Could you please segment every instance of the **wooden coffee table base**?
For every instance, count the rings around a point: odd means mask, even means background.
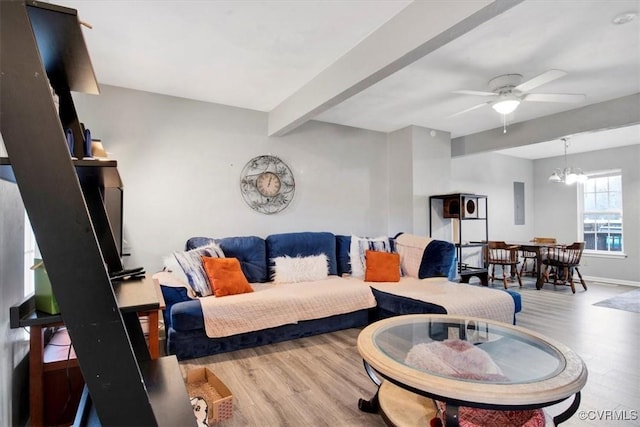
[[[419,395],[397,386],[388,381],[383,381],[379,389],[378,396],[381,416],[389,426],[429,426],[431,420],[437,416],[437,410],[433,400]]]

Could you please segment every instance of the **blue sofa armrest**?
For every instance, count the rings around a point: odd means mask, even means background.
[[[504,291],[510,294],[514,301],[514,310],[513,323],[515,326],[516,322],[516,314],[520,312],[522,309],[522,298],[520,294],[520,293],[510,289],[504,289]]]
[[[434,277],[446,277],[450,278],[452,274],[452,266],[455,265],[456,255],[455,245],[450,242],[439,240],[433,240],[429,242],[424,251],[418,274],[419,279]]]
[[[177,331],[181,331],[204,330],[204,317],[201,304],[199,299],[193,300],[185,301],[174,304],[171,309],[170,314],[172,321],[171,327]]]
[[[178,287],[167,286],[160,284],[160,288],[162,293],[165,304],[165,308],[163,312],[163,316],[166,330],[167,329],[172,326],[171,315],[170,317],[171,310],[174,305],[178,303],[192,300],[187,294],[187,289]]]

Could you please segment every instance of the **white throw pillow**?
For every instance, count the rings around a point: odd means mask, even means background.
[[[384,236],[373,238],[361,237],[353,235],[351,237],[350,253],[351,271],[352,277],[360,278],[364,278],[366,267],[365,254],[367,250],[371,250],[385,252],[391,252],[390,242],[388,237]]]
[[[292,283],[322,280],[328,278],[328,257],[324,254],[319,255],[303,257],[291,257],[287,256],[277,257],[273,259],[275,264],[273,278],[273,282],[277,284],[282,283]]]
[[[173,254],[163,257],[163,271],[171,273],[178,279],[186,284],[190,283],[184,271]]]

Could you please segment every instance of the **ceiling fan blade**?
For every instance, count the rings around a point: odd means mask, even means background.
[[[561,70],[556,70],[552,69],[545,72],[529,80],[522,83],[514,88],[522,92],[527,92],[537,87],[562,77],[568,73]]]
[[[486,102],[471,107],[458,112],[452,114],[448,116],[446,116],[446,118],[450,118],[463,114],[482,107],[491,104],[491,102]]]
[[[497,94],[493,92],[478,91],[470,90],[455,90],[457,91],[453,91],[453,93],[460,94],[472,95],[483,96],[497,96]]]
[[[551,94],[533,93],[531,94],[527,94],[523,99],[527,101],[542,102],[572,103],[576,103],[581,101],[585,99],[585,94]]]

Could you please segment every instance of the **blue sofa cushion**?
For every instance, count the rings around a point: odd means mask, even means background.
[[[274,266],[273,259],[280,256],[301,257],[316,255],[323,253],[327,256],[329,265],[329,275],[338,275],[336,255],[336,240],[334,234],[327,232],[298,232],[294,233],[284,233],[271,235],[266,238],[267,256],[270,268]]]
[[[243,237],[230,237],[217,240],[226,257],[232,257],[237,258],[240,262],[242,270],[248,281],[253,283],[260,282],[267,282],[270,278],[267,264],[266,243],[264,239],[254,236],[245,236]]]
[[[337,270],[338,275],[341,276],[344,274],[351,274],[350,256],[350,252],[351,236],[343,235],[336,235],[336,248]]]
[[[213,241],[219,244],[226,257],[237,258],[240,262],[242,271],[247,279],[250,283],[266,282],[270,279],[268,270],[265,239],[255,236],[241,236],[239,237],[228,237],[220,239],[216,239],[205,237],[193,237],[187,240],[186,247],[188,249],[205,245]]]
[[[454,244],[452,243],[440,240],[431,240],[424,251],[418,274],[419,279],[434,277],[449,277],[452,264],[455,264],[456,253]]]

